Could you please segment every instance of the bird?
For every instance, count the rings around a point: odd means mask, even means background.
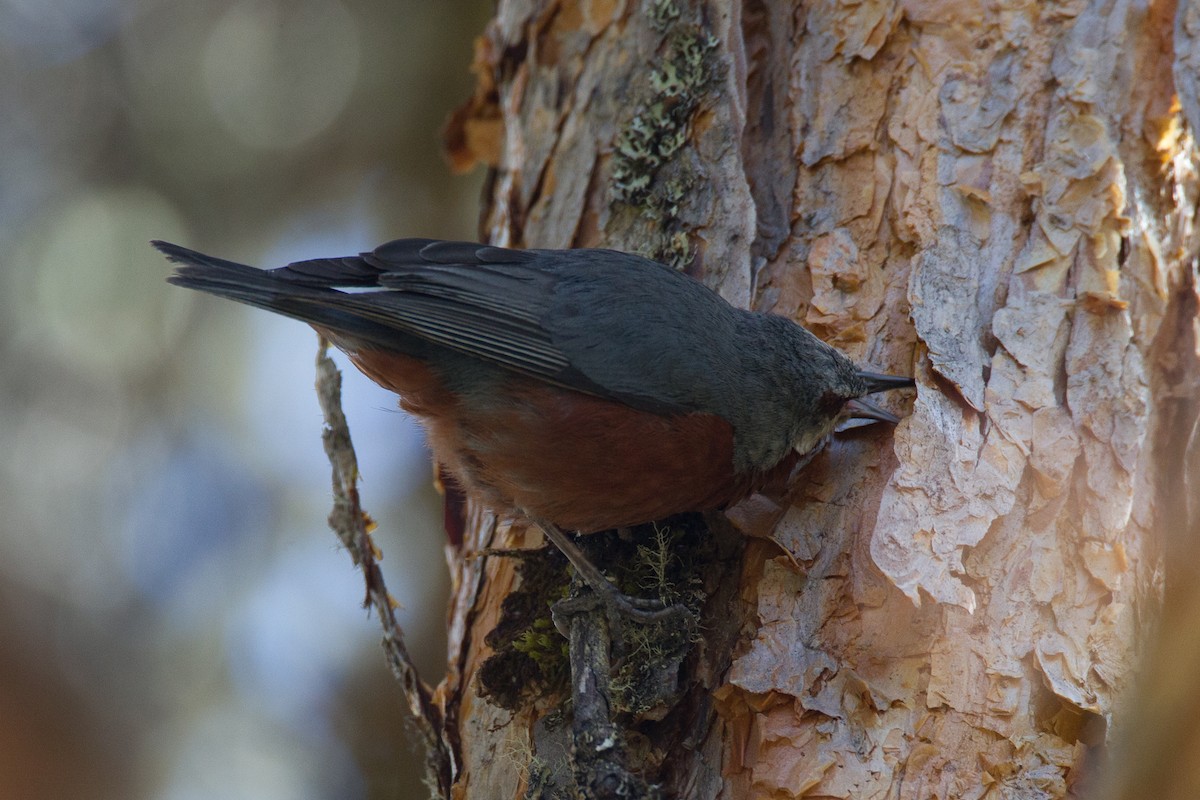
[[[308,323],[375,383],[399,395],[400,406],[421,421],[437,464],[463,491],[497,512],[522,514],[541,529],[605,603],[627,616],[650,620],[658,610],[619,593],[565,532],[584,534],[660,520],[683,512],[720,510],[789,475],[803,459],[816,452],[838,424],[852,417],[894,423],[899,419],[865,398],[871,394],[914,386],[912,378],[868,371],[791,319],[735,307],[695,278],[640,255],[608,249],[514,249],[469,242],[404,237],[355,256],[311,259],[264,271],[159,240],[150,243],[177,266],[168,282],[260,308]]]

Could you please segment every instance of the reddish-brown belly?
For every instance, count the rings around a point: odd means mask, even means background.
[[[744,496],[759,485],[761,476],[735,476],[733,470],[733,431],[728,422],[714,415],[699,413],[665,416],[516,376],[499,382],[492,393],[466,398],[451,394],[424,361],[394,353],[364,351],[350,355],[358,367],[379,384],[401,395],[401,406],[425,423],[431,448],[440,462],[470,491],[495,508],[523,511],[568,529],[589,532],[661,519],[679,512],[715,509]]]

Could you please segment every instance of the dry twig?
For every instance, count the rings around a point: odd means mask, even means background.
[[[341,407],[341,374],[328,354],[328,342],[321,338],[316,363],[316,388],[324,419],[323,444],[332,468],[333,508],[327,521],[363,573],[366,591],[364,606],[375,610],[384,633],[382,643],[389,666],[402,687],[412,715],[409,721],[426,751],[426,783],[436,797],[449,798],[453,772],[451,750],[443,736],[443,720],[441,711],[432,701],[430,689],[421,681],[404,642],[403,632],[395,618],[396,603],[387,590],[378,562],[382,556],[369,535],[374,523],[362,509],[357,487],[358,473],[357,462],[346,420]]]

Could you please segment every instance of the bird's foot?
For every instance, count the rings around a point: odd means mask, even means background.
[[[552,616],[556,629],[569,638],[570,617],[602,607],[609,623],[613,639],[617,641],[623,620],[632,620],[642,624],[655,624],[673,621],[682,623],[692,621],[695,615],[681,604],[669,605],[656,600],[631,597],[623,593],[589,560],[564,531],[552,523],[535,519],[535,523],[572,564],[581,580],[591,588],[591,592],[570,597],[556,603],[552,610]]]
[[[606,579],[600,586],[589,584],[590,591],[573,595],[557,602],[551,607],[551,616],[556,629],[563,635],[569,637],[571,618],[577,615],[603,610],[613,639],[619,640],[624,621],[631,621],[644,625],[657,624],[691,626],[694,614],[683,604],[669,605],[654,599],[632,597],[623,593]]]

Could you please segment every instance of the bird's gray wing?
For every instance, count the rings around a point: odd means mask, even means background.
[[[653,274],[667,268],[628,254],[597,250],[514,250],[471,243],[402,238],[355,257],[310,260],[294,263],[271,273],[298,286],[342,290],[327,301],[357,318],[546,382],[662,413],[690,410],[668,398],[606,386],[576,366],[575,356],[587,362],[587,330],[576,330],[567,342],[552,322],[565,296],[569,301],[578,293],[562,290],[583,278],[590,286],[607,286],[610,269],[626,279],[614,281],[611,292],[589,297],[595,308],[570,310],[576,315],[604,317],[615,310],[607,305],[621,301],[620,293],[639,285],[630,273],[649,268]],[[597,339],[591,346],[603,347],[605,343]]]

